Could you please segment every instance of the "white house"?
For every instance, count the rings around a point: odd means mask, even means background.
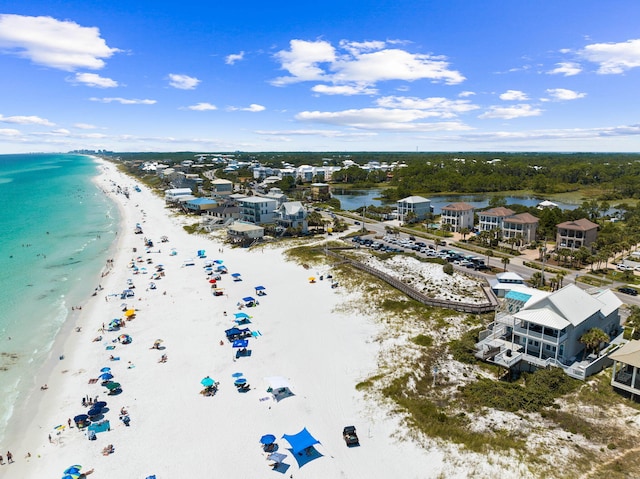
[[[481,231],[489,231],[497,229],[502,230],[503,226],[503,220],[507,217],[514,215],[515,211],[505,207],[496,207],[478,213],[478,220],[479,218],[478,229]]]
[[[193,196],[193,191],[189,188],[176,188],[170,189],[165,190],[165,202],[170,203],[175,203],[180,197]]]
[[[614,361],[611,382],[612,386],[630,393],[634,396],[640,394],[640,340],[632,340],[608,356]]]
[[[301,202],[297,201],[290,202],[283,202],[276,211],[276,224],[284,228],[300,228],[303,233],[308,232],[308,225],[307,220],[308,212]]]
[[[508,307],[497,313],[495,320],[486,330],[481,332],[479,336],[480,341],[476,345],[476,356],[482,359],[507,368],[517,367],[540,368],[551,366],[561,367],[570,376],[582,379],[602,369],[606,364],[596,358],[585,356],[585,345],[579,341],[582,335],[592,328],[600,328],[612,339],[621,332],[619,308],[623,304],[611,290],[603,290],[591,295],[574,284],[570,284],[557,291],[532,302],[527,300],[519,293],[510,304],[514,305],[518,302],[523,306],[513,308],[510,312]]]
[[[246,197],[238,200],[238,205],[240,209],[240,217],[242,221],[255,224],[269,224],[275,222],[275,211],[277,207],[277,203],[276,200],[262,197],[252,196],[250,197]]]
[[[401,222],[406,222],[406,215],[411,212],[415,215],[415,219],[419,221],[426,219],[433,211],[431,204],[431,200],[420,196],[410,196],[397,201],[398,220]]]
[[[455,202],[457,203],[452,203],[443,207],[441,213],[441,226],[450,225],[452,231],[456,232],[460,232],[461,229],[466,228],[472,229],[474,225],[474,206],[464,202]]]

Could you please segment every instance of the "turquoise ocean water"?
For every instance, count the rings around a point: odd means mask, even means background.
[[[72,306],[82,304],[94,290],[114,240],[119,220],[117,207],[90,181],[98,172],[95,160],[89,156],[56,154],[35,154],[31,155],[0,155],[0,440],[15,405],[25,398],[26,392],[34,387],[34,375],[48,357],[55,337],[68,317]]]

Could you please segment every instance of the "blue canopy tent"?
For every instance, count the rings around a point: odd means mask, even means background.
[[[200,258],[204,258],[206,257],[206,253],[205,250],[198,250],[197,252],[197,256]]]
[[[320,444],[320,442],[313,437],[308,431],[305,426],[298,434],[292,435],[283,434],[283,438],[289,443],[291,447],[291,451],[295,454],[301,453],[306,449],[316,444]]]
[[[265,293],[266,288],[263,286],[257,286],[255,287],[256,295],[261,296],[266,295],[266,291]]]

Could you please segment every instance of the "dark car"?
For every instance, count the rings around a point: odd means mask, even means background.
[[[625,287],[618,288],[619,293],[620,292],[634,296],[636,296],[638,295],[638,291],[634,288],[626,287]]]
[[[357,435],[355,426],[346,426],[343,430],[343,437],[347,446],[359,446],[359,439]]]

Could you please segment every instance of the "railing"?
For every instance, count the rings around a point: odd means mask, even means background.
[[[457,311],[475,314],[493,312],[496,306],[487,298],[488,302],[477,304],[456,302],[428,297],[400,280],[369,266],[352,259],[346,257],[327,249],[326,253],[338,258],[354,267],[377,277],[399,290],[411,298],[425,305],[450,309]],[[483,289],[485,296],[487,296],[487,292]]]

